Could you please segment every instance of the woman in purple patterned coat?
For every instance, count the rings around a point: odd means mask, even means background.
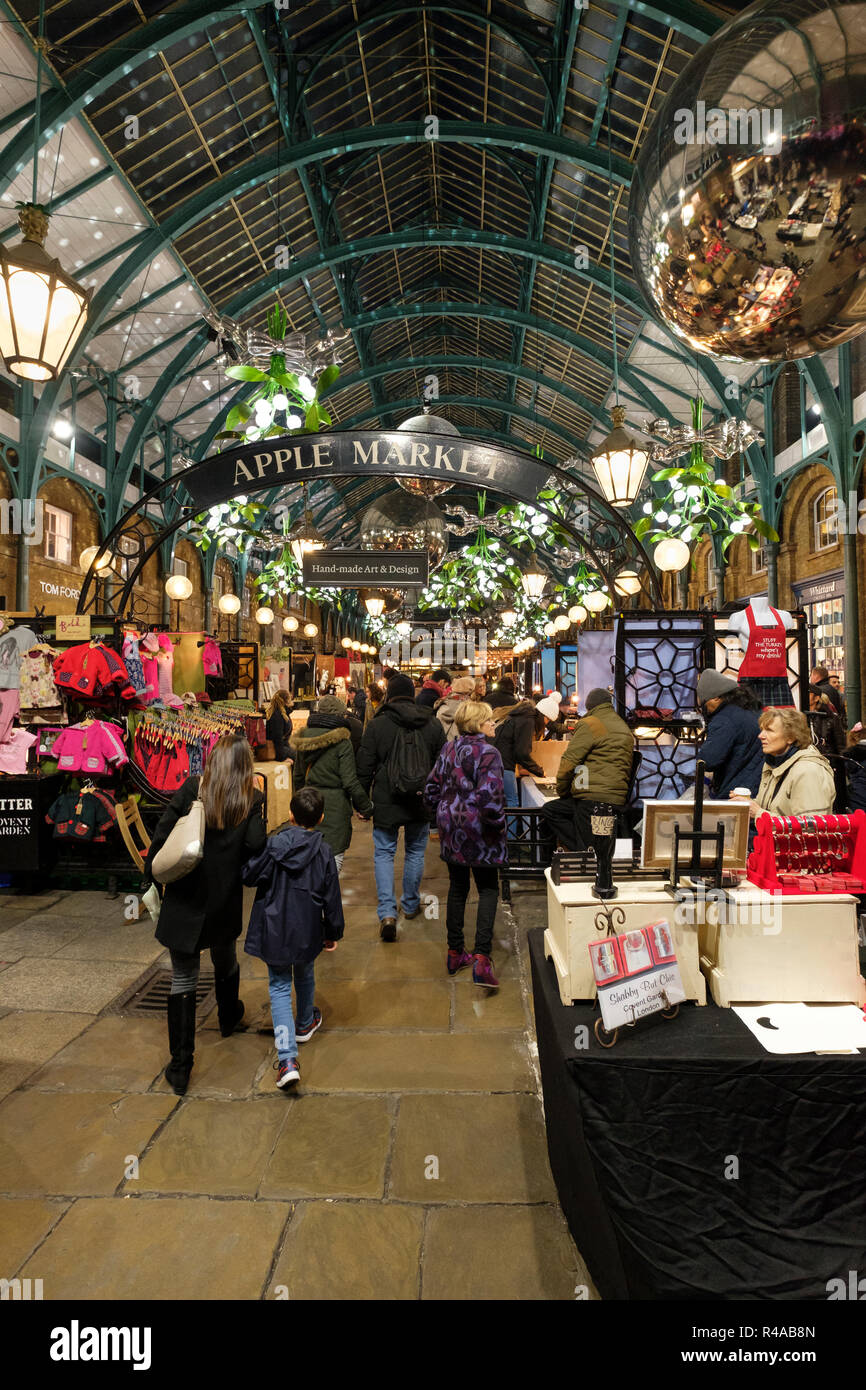
[[[505,803],[502,756],[488,738],[494,731],[491,706],[468,700],[458,706],[453,719],[459,735],[443,747],[423,793],[426,806],[435,814],[439,834],[441,858],[447,862],[450,880],[446,919],[448,943],[447,970],[451,975],[472,963],[474,983],[491,988],[498,987],[490,956],[498,896],[498,867],[507,862]],[[470,955],[464,948],[464,918],[472,870],[479,896],[474,953]]]

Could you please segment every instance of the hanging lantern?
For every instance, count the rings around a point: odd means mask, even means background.
[[[239,597],[232,593],[228,593],[221,596],[218,603],[218,607],[220,612],[226,615],[234,615],[239,612],[241,605],[241,601]]]
[[[649,460],[649,453],[631,439],[624,428],[625,408],[616,404],[612,409],[613,428],[590,460],[604,498],[611,505],[617,508],[628,507],[635,501],[643,484]]]
[[[313,638],[317,635],[319,630],[317,625],[313,622],[309,622],[304,625],[303,632],[304,636],[308,638]]]
[[[286,538],[292,554],[298,565],[302,567],[304,555],[327,547],[327,541],[316,528],[313,516],[309,506],[307,490],[307,484],[303,483],[304,517],[292,527]]]
[[[607,606],[610,601],[608,595],[601,590],[595,590],[584,595],[583,603],[588,611],[594,614],[599,613]]]
[[[287,633],[293,633],[297,631],[299,626],[299,620],[293,615],[289,615],[283,618],[282,625],[283,631]]]
[[[501,624],[506,627],[512,627],[517,620],[517,615],[515,611],[507,609],[501,613],[500,618]]]
[[[188,599],[193,591],[193,586],[188,577],[181,575],[170,575],[165,583],[165,591],[171,600],[182,601]]]
[[[635,595],[640,592],[642,586],[640,577],[636,571],[631,569],[623,569],[614,577],[614,587],[616,592],[622,596],[626,597]]]
[[[258,624],[262,626],[266,626],[272,624],[274,620],[274,612],[269,606],[265,605],[258,608],[255,613],[255,619]]]
[[[384,596],[374,591],[362,591],[361,596],[369,615],[376,618],[381,617],[384,612],[386,600]]]
[[[0,351],[9,370],[17,376],[33,381],[55,380],[66,362],[86,316],[91,294],[64,272],[59,262],[48,255],[43,246],[50,220],[40,205],[26,202],[19,211],[18,222],[24,240],[10,251],[0,246]]]
[[[653,554],[654,561],[661,572],[679,572],[689,563],[690,555],[688,544],[676,537],[670,536],[665,538],[656,545]]]
[[[533,599],[537,599],[541,597],[548,577],[540,571],[531,570],[524,573],[521,577],[521,584],[526,596]]]
[[[412,630],[411,625],[408,621],[404,620],[396,624],[396,630],[399,635],[403,637],[407,637],[410,636]]]
[[[100,546],[91,546],[84,549],[79,556],[79,565],[82,572],[87,573],[95,562],[95,569],[98,576],[103,576],[113,568],[113,558],[109,552],[100,552]]]

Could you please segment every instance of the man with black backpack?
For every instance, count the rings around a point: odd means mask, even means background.
[[[420,889],[430,824],[422,800],[423,789],[445,739],[445,730],[432,711],[416,705],[414,686],[410,677],[397,673],[388,680],[386,699],[366,727],[357,757],[358,778],[373,800],[374,873],[376,882],[381,940],[395,942],[397,909],[394,885],[394,862],[401,825],[404,829],[405,849],[401,909],[408,920],[420,913]]]

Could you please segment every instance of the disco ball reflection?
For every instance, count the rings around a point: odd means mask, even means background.
[[[631,187],[629,230],[631,258],[640,287],[657,316],[694,349],[733,361],[774,361],[811,355],[855,338],[866,324],[866,4],[837,5],[823,0],[760,0],[728,23],[695,56],[676,80],[641,147]]]
[[[431,570],[439,564],[446,552],[448,540],[443,516],[432,502],[396,490],[371,505],[361,519],[360,536],[362,547],[374,550],[428,550]]]

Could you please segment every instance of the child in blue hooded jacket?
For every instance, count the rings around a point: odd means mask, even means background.
[[[290,806],[290,824],[269,837],[263,850],[247,862],[243,875],[245,884],[258,887],[245,941],[245,952],[264,960],[269,969],[269,988],[277,1054],[277,1087],[282,1089],[300,1080],[296,1045],[310,1040],[322,1024],[322,1013],[315,1005],[315,960],[322,950],[334,950],[345,929],[338,875],[333,853],[316,827],[321,821],[325,805],[319,790],[305,786],[293,796]],[[296,992],[297,1027],[292,1012],[292,981]]]

